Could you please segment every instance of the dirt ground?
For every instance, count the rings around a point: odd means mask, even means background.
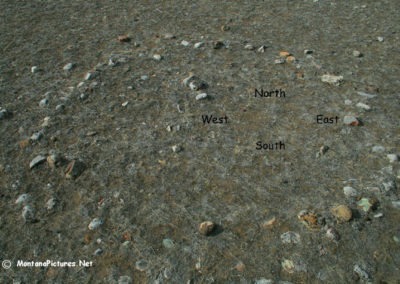
[[[0,5],[0,235],[0,283],[400,283],[400,196],[398,187],[400,175],[400,110],[399,1],[314,1],[166,1],[4,1]],[[198,227],[203,221],[212,221],[217,225],[210,235],[200,234]],[[323,75],[343,76],[337,83],[322,82]],[[48,260],[52,263],[46,267],[23,267],[22,263],[35,265]],[[191,90],[189,82],[202,82],[202,90]],[[271,97],[256,96],[256,89],[270,92]],[[33,159],[39,156],[44,160],[30,168]],[[357,118],[351,125],[344,123],[347,116]],[[221,123],[203,122],[212,115]],[[339,214],[332,209],[340,205],[347,209]],[[196,100],[198,93],[207,93],[207,99]],[[192,73],[198,79],[182,82]],[[74,267],[62,267],[64,262],[76,263]],[[117,39],[121,34],[130,38],[125,42]],[[71,70],[63,70],[67,63],[72,63]],[[282,90],[286,96],[276,95],[275,90]],[[344,194],[350,186],[354,192]]]

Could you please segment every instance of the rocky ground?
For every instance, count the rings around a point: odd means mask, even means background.
[[[137,1],[48,1],[0,1],[0,50],[0,237],[1,283],[375,283],[400,283],[400,198],[398,186],[400,175],[400,121],[399,40],[398,1],[243,1],[232,4],[208,1],[164,1],[143,4]]]

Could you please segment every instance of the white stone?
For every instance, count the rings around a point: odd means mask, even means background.
[[[188,41],[184,40],[181,41],[181,45],[182,45],[186,47],[190,45],[190,43]]]
[[[51,210],[54,209],[55,206],[57,202],[57,200],[53,197],[49,199],[46,203],[46,208],[47,210]]]
[[[47,98],[42,99],[39,103],[39,106],[42,107],[46,107],[48,105],[49,101]]]
[[[207,93],[201,93],[197,95],[196,96],[196,100],[202,100],[207,98],[208,97]]]
[[[121,104],[123,105],[121,106],[126,107],[127,106],[129,102],[127,101]]]
[[[43,133],[40,131],[38,132],[37,132],[33,134],[32,135],[30,138],[31,141],[38,141],[43,137]]]
[[[257,52],[262,53],[264,53],[267,47],[263,45],[257,49]]]
[[[30,202],[31,196],[29,194],[25,193],[23,194],[21,194],[17,199],[15,202],[15,204],[19,205],[20,204],[26,204],[29,200]]]
[[[345,186],[343,189],[343,191],[346,197],[354,197],[358,196],[358,194],[357,190],[352,187],[348,186]]]
[[[94,218],[89,224],[88,226],[89,230],[94,230],[96,229],[103,224],[103,220],[100,218]]]
[[[369,98],[373,98],[377,96],[374,94],[370,94],[360,91],[356,92],[361,96]]]
[[[204,44],[204,42],[198,42],[194,44],[194,48],[199,48],[203,46]]]
[[[178,145],[173,145],[172,148],[173,152],[177,153],[181,151],[183,149]]]
[[[70,63],[66,64],[63,68],[64,71],[68,71],[73,70],[71,69],[75,66],[74,65],[73,63]]]
[[[326,75],[321,76],[321,81],[324,82],[338,86],[341,82],[343,80],[343,76],[337,76],[328,74],[324,74]]]
[[[394,162],[398,161],[398,155],[396,154],[387,154],[387,158],[389,159],[390,163],[394,163]]]
[[[344,115],[343,123],[347,125],[358,125],[359,123],[358,119],[354,116],[350,115],[346,115],[345,117]]]
[[[31,169],[38,165],[46,160],[46,157],[42,156],[43,155],[39,155],[37,156],[31,161],[29,165],[30,169]]]
[[[248,43],[249,44],[246,44],[244,48],[248,50],[254,50],[254,46],[253,45]]]
[[[154,59],[158,61],[160,61],[162,58],[163,57],[159,54],[155,54],[153,55],[153,59]]]
[[[90,72],[86,73],[86,74],[84,79],[87,80],[91,80],[93,78],[93,74]],[[78,87],[80,87],[79,84]]]
[[[31,73],[37,73],[39,71],[39,67],[38,66],[34,66],[32,67],[31,68]]]
[[[384,41],[384,37],[380,36],[378,36],[377,39],[379,42],[383,42]]]
[[[283,58],[277,58],[279,59],[275,59],[274,62],[276,64],[281,64],[285,63],[285,59]]]
[[[368,105],[360,102],[356,104],[356,106],[365,110],[369,110],[372,108]]]
[[[347,99],[345,101],[346,106],[347,105],[351,105],[352,103],[352,101]]]
[[[34,212],[31,206],[29,205],[25,205],[23,208],[22,212],[22,216],[25,222],[30,222],[34,221]]]
[[[372,152],[377,153],[383,153],[385,151],[385,147],[378,145],[377,146],[373,146],[372,148]]]

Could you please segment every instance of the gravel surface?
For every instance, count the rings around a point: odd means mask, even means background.
[[[400,155],[399,1],[333,1],[315,0],[293,1],[239,1],[232,3],[205,1],[95,1],[0,1],[0,241],[0,283],[366,283],[396,283],[400,281],[400,196],[399,191]]]

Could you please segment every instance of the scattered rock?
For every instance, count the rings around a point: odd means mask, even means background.
[[[22,212],[22,216],[26,224],[27,223],[33,223],[35,221],[34,212],[31,206],[29,205],[25,205],[23,208]]]
[[[72,160],[67,166],[65,173],[66,178],[71,179],[75,179],[81,175],[85,169],[86,167],[84,163],[82,161],[78,160]]]
[[[103,253],[103,249],[99,248],[98,249],[97,248],[93,254],[95,256],[101,255]]]
[[[177,153],[181,151],[182,151],[182,147],[178,145],[173,145],[172,147],[172,151],[175,153]]]
[[[153,57],[153,59],[157,60],[155,61],[160,61],[162,58],[163,57],[159,54],[154,54]]]
[[[373,98],[377,96],[378,95],[373,94],[365,93],[367,92],[358,91],[357,94],[364,97],[369,98]]]
[[[326,75],[321,76],[321,81],[324,82],[335,85],[335,86],[339,86],[343,79],[343,76],[337,76],[328,74],[324,74]]]
[[[368,105],[360,102],[356,104],[356,106],[363,109],[368,111],[369,110],[372,108]]]
[[[378,36],[377,39],[379,42],[383,42],[384,41],[384,37],[380,36]]]
[[[60,166],[64,161],[63,157],[60,154],[56,153],[51,153],[47,158],[47,162],[51,168],[54,168]]]
[[[11,113],[7,111],[7,110],[0,107],[0,120],[3,119],[7,118],[11,116]]]
[[[30,141],[35,142],[40,140],[43,136],[43,132],[41,131],[33,133],[31,137],[30,136]]]
[[[277,221],[276,217],[272,217],[272,218],[264,222],[262,225],[264,228],[270,228],[276,224],[277,222]]]
[[[303,262],[299,260],[297,261],[286,259],[284,259],[281,263],[283,269],[287,272],[291,274],[295,272],[307,272],[307,270],[306,266]]]
[[[359,278],[363,279],[364,281],[368,281],[370,278],[370,276],[367,271],[363,269],[362,269],[357,263],[354,267],[353,271],[357,274]]]
[[[190,43],[188,41],[184,40],[181,41],[181,45],[182,45],[186,47],[190,45]]]
[[[352,101],[347,99],[345,101],[346,106],[347,105],[351,105],[352,103]]]
[[[276,64],[281,64],[285,63],[285,59],[283,58],[278,58],[280,59],[275,59],[274,62]]]
[[[274,283],[273,280],[263,278],[255,280],[255,284],[272,284]]]
[[[267,47],[263,45],[261,46],[257,49],[257,52],[262,53],[264,53],[267,48]]]
[[[204,45],[204,42],[198,42],[194,44],[194,48],[197,48],[195,49],[200,48]]]
[[[362,57],[362,53],[360,51],[356,50],[353,51],[353,56],[356,57]]]
[[[173,241],[171,239],[167,238],[165,239],[163,239],[162,243],[165,248],[170,249],[174,247],[175,245]]]
[[[45,161],[46,161],[46,157],[43,156],[43,155],[39,155],[37,156],[31,161],[29,165],[30,169],[32,169]]]
[[[63,68],[64,71],[69,71],[73,69],[74,68],[74,64],[72,63],[67,63]]]
[[[351,220],[352,216],[352,212],[350,208],[345,205],[340,205],[331,209],[331,212],[336,218],[339,222],[347,222]]]
[[[235,269],[240,272],[244,272],[245,268],[245,264],[241,261],[240,261],[235,265]]]
[[[400,201],[392,201],[392,206],[397,209],[400,209]]]
[[[165,35],[164,33],[164,38],[167,39],[172,39],[176,38],[175,35],[174,35],[171,33],[166,33]]]
[[[286,51],[280,51],[279,54],[279,56],[285,58],[292,55],[290,54],[292,53],[290,53]]]
[[[280,236],[282,243],[289,244],[291,243],[296,244],[300,242],[300,235],[297,233],[290,231],[284,233]]]
[[[357,206],[361,208],[364,212],[368,212],[372,210],[376,209],[376,208],[378,204],[378,200],[374,198],[362,198],[357,202]]]
[[[207,236],[211,234],[215,228],[216,226],[214,222],[210,221],[204,221],[206,222],[202,222],[199,226],[199,231],[201,235]]]
[[[94,230],[101,226],[103,224],[103,220],[100,218],[95,218],[89,223],[88,228],[90,230]]]
[[[377,218],[381,218],[385,215],[384,214],[380,212],[376,214],[372,217]]]
[[[59,113],[63,112],[65,109],[65,105],[64,104],[60,104],[56,106],[55,110]]]
[[[94,78],[94,73],[90,72],[86,73],[86,74],[84,78],[86,80],[90,80]],[[78,86],[79,88],[79,85]]]
[[[124,108],[125,107],[129,104],[129,101],[127,101],[121,104]]]
[[[202,100],[208,98],[208,97],[207,93],[201,93],[197,95],[196,95],[195,99],[198,100]]]
[[[325,146],[321,146],[319,150],[319,151],[316,156],[317,156],[317,158],[323,155],[329,150],[329,146],[323,145]]]
[[[193,91],[197,91],[203,89],[205,89],[206,85],[205,83],[196,76],[192,75],[194,74],[189,74],[189,77],[186,78],[182,80],[183,85],[187,86],[188,87]]]
[[[118,284],[132,284],[133,282],[132,283],[132,278],[130,276],[126,276],[126,275],[124,276],[120,276],[118,280]]]
[[[291,55],[286,57],[286,62],[288,63],[292,63],[296,61],[296,58],[293,56]]]
[[[354,126],[358,126],[360,125],[360,121],[354,116],[350,115],[346,115],[346,117],[345,115],[343,121],[345,125]]]
[[[331,227],[329,228],[328,228],[326,232],[326,236],[331,240],[334,241],[338,241],[340,240],[340,236],[336,229]]]
[[[31,196],[29,194],[25,193],[23,194],[22,194],[16,199],[15,204],[18,205],[22,204],[25,205],[31,200]]]
[[[248,43],[247,43],[244,48],[248,50],[254,50],[254,46],[252,44]]]
[[[46,203],[46,208],[48,211],[53,210],[55,206],[57,203],[57,199],[53,197],[49,199]]]
[[[226,45],[221,41],[214,41],[213,44],[213,49],[220,49],[224,47]]]
[[[304,52],[305,55],[309,55],[313,53],[313,50],[311,50],[305,49]]]
[[[358,196],[358,194],[357,190],[352,187],[348,186],[345,186],[343,189],[343,191],[346,197],[351,198],[349,197],[354,197]]]
[[[128,35],[119,35],[117,38],[118,41],[122,43],[130,42],[131,39],[130,38]]]
[[[38,66],[35,66],[31,67],[31,73],[38,73],[40,71]]]
[[[135,268],[140,271],[143,272],[147,270],[149,265],[147,261],[145,260],[140,260],[135,263]]]
[[[45,107],[48,106],[49,102],[50,101],[46,98],[42,99],[39,103],[40,108],[41,107]]]
[[[393,163],[398,161],[398,155],[396,154],[387,154],[387,158],[388,158],[390,163]]]
[[[308,229],[313,229],[311,230],[318,229],[324,224],[323,223],[323,219],[319,218],[318,215],[311,211],[305,210],[301,210],[303,211],[300,211],[297,217]]]
[[[377,146],[373,146],[372,151],[372,152],[377,153],[382,153],[386,150],[384,146],[376,145]]]

